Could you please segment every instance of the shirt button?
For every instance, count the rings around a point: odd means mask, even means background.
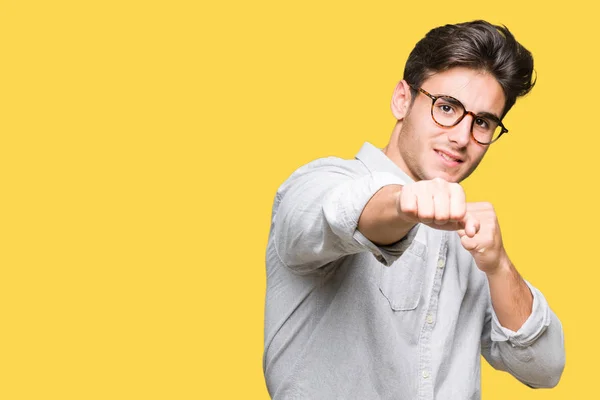
[[[437,264],[438,266],[438,268],[443,268],[444,266],[444,261],[443,259],[439,259]]]
[[[432,324],[433,322],[433,316],[430,314],[428,314],[426,318],[427,323]]]
[[[423,378],[427,379],[429,376],[429,372],[425,370],[421,372],[423,373],[422,374]]]

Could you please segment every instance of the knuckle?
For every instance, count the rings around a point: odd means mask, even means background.
[[[417,191],[421,192],[425,190],[430,187],[431,183],[431,181],[427,181],[423,180],[421,181],[415,182],[414,185],[415,191]]]
[[[416,212],[416,208],[414,203],[407,203],[401,202],[400,207],[400,211],[407,214],[413,214]]]
[[[452,212],[450,215],[450,219],[455,220],[457,221],[462,219],[464,217],[465,213],[465,212],[461,210],[459,210]]]
[[[423,220],[433,220],[434,216],[433,211],[429,210],[419,210],[418,215],[419,218]]]
[[[439,190],[449,190],[450,186],[450,183],[443,179],[438,177],[435,177],[432,182],[435,188]]]
[[[435,221],[439,223],[445,224],[446,223],[450,221],[449,215],[440,215],[436,214],[434,218]]]
[[[450,189],[453,193],[458,194],[464,194],[464,190],[460,184],[456,183],[451,183],[450,185]]]

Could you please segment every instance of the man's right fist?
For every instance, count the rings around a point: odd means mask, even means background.
[[[472,237],[476,234],[480,226],[479,221],[467,212],[466,199],[463,188],[457,183],[451,183],[439,178],[420,181],[403,186],[396,200],[397,210],[401,218],[409,222],[422,223],[436,229],[446,230],[450,231],[464,229],[467,236]]]

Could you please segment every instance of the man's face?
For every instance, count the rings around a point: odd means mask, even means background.
[[[467,114],[458,125],[451,127],[439,127],[431,117],[432,100],[420,91],[406,115],[397,115],[397,109],[394,113],[398,119],[403,119],[401,128],[396,141],[388,146],[398,146],[390,153],[392,160],[415,180],[428,180],[438,177],[451,182],[460,182],[473,172],[485,154],[489,146],[479,144],[472,137],[470,131],[473,117]],[[488,112],[500,118],[505,104],[505,98],[502,88],[493,76],[485,72],[464,68],[456,68],[431,76],[420,87],[434,96],[445,95],[451,96],[459,100],[467,110],[477,114]],[[402,90],[399,85],[394,95],[396,100],[398,90]]]

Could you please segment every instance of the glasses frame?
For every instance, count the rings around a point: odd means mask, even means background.
[[[432,100],[431,111],[431,116],[433,120],[438,126],[447,128],[456,126],[463,120],[466,115],[470,115],[473,117],[472,119],[470,131],[471,136],[478,144],[485,145],[489,145],[497,141],[503,134],[508,133],[508,129],[506,129],[501,120],[497,118],[493,118],[498,124],[501,128],[501,131],[497,138],[496,138],[490,142],[482,142],[476,139],[473,133],[473,129],[474,123],[476,118],[482,118],[471,111],[467,111],[465,105],[457,99],[451,96],[445,95],[434,96],[428,92],[421,88],[417,88],[411,85],[409,85],[412,89],[422,93],[428,97]],[[464,112],[462,116],[452,125],[445,125],[441,124],[435,119],[434,114],[434,104],[438,98],[449,98],[455,101],[462,106]]]

